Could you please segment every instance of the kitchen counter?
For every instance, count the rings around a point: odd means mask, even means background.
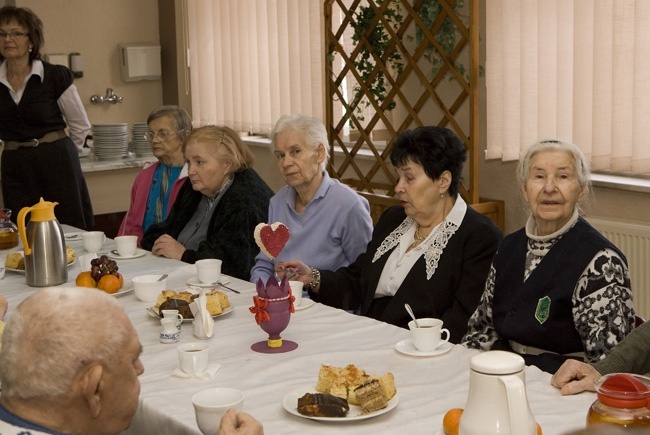
[[[143,157],[136,157],[134,156],[117,160],[97,160],[91,155],[84,157],[80,157],[81,169],[84,174],[92,172],[107,171],[132,168],[142,168],[146,163],[158,161],[153,155]]]
[[[128,209],[130,201],[130,194],[134,179],[141,172],[144,165],[149,162],[156,162],[157,160],[153,155],[145,157],[132,157],[115,160],[95,160],[94,156],[80,157],[81,168],[87,183],[95,215],[100,215],[123,212]]]

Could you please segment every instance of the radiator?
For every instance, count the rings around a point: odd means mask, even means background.
[[[650,319],[650,226],[626,222],[620,222],[598,218],[589,218],[588,221],[623,252],[627,259],[634,298],[635,307],[637,314],[647,320]]]

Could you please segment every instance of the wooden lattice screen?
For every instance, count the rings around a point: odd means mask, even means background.
[[[468,164],[461,185],[461,194],[466,201],[492,217],[503,227],[503,205],[482,205],[478,193],[478,83],[479,75],[478,0],[388,0],[325,0],[327,65],[326,84],[326,115],[331,147],[330,174],[355,188],[371,202],[374,219],[386,206],[396,203],[394,196],[395,177],[388,158],[394,139],[404,130],[423,125],[438,125],[450,128],[463,140],[469,151]],[[335,157],[334,150],[342,151],[343,157]]]

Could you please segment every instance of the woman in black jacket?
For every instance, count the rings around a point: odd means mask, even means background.
[[[360,314],[406,328],[410,319],[404,307],[404,303],[410,303],[417,317],[433,317],[443,319],[445,328],[450,330],[450,341],[458,343],[466,331],[469,318],[479,302],[492,259],[502,235],[494,222],[470,208],[459,195],[460,178],[467,152],[461,140],[450,130],[440,127],[421,127],[401,133],[391,150],[390,159],[398,174],[399,181],[395,189],[401,204],[386,211],[376,225],[365,253],[361,254],[352,265],[333,271],[317,270],[297,261],[287,261],[282,264],[285,270],[297,273],[296,279],[309,286],[312,299],[331,306],[352,310],[358,309]]]
[[[252,153],[233,130],[227,127],[207,126],[192,131],[185,140],[183,150],[188,163],[188,177],[167,219],[149,228],[142,239],[142,246],[154,254],[191,263],[204,258],[216,258],[222,260],[222,273],[248,281],[258,250],[254,238],[254,231],[256,224],[267,221],[269,201],[273,192],[252,168],[253,158]]]

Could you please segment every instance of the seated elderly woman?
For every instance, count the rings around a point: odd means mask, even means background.
[[[161,106],[150,113],[147,120],[149,130],[144,137],[150,142],[153,155],[157,158],[158,162],[145,168],[136,178],[132,187],[130,205],[118,231],[118,235],[136,235],[139,243],[145,231],[153,224],[159,223],[166,219],[187,176],[187,167],[182,149],[183,140],[192,131],[192,123],[189,114],[182,108],[178,106]]]
[[[222,260],[222,273],[247,280],[259,249],[254,241],[254,229],[258,223],[267,221],[269,201],[273,192],[252,168],[253,160],[252,153],[233,130],[227,127],[207,126],[192,131],[185,140],[183,150],[188,163],[188,179],[182,187],[175,204],[166,220],[149,228],[142,239],[142,246],[154,254],[191,263],[204,258],[217,258]]]
[[[298,114],[281,116],[271,135],[272,146],[278,167],[287,184],[271,200],[269,210],[269,223],[281,222],[289,228],[292,235],[277,258],[271,260],[264,253],[260,253],[251,272],[251,281],[256,283],[259,278],[265,283],[275,273],[274,266],[282,261],[298,258],[319,269],[334,270],[350,264],[364,251],[372,233],[372,221],[367,200],[337,180],[331,179],[325,169],[329,157],[327,133],[322,122],[314,118]],[[284,271],[278,270],[278,275],[283,275]]]
[[[531,146],[519,164],[518,175],[524,199],[529,206],[531,214],[525,227],[505,238],[493,262],[480,305],[472,316],[463,343],[472,348],[512,350],[523,355],[525,361],[553,374],[563,361],[571,357],[581,357],[592,363],[602,358],[633,329],[635,318],[626,259],[620,251],[579,215],[578,203],[587,196],[589,188],[589,166],[583,154],[575,145],[555,140],[545,140]]]
[[[491,261],[502,235],[493,221],[470,208],[459,195],[459,185],[463,164],[467,157],[467,152],[461,140],[448,129],[440,127],[420,127],[400,134],[390,152],[390,159],[400,178],[395,190],[402,205],[389,208],[381,217],[375,228],[367,249],[351,265],[334,271],[318,270],[298,261],[285,261],[282,266],[295,268],[297,279],[310,286],[310,296],[319,302],[343,309],[360,309],[360,314],[406,328],[410,319],[403,305],[409,303],[418,317],[434,317],[442,319],[451,336],[451,341],[458,342],[466,331],[467,321],[479,302]]]

